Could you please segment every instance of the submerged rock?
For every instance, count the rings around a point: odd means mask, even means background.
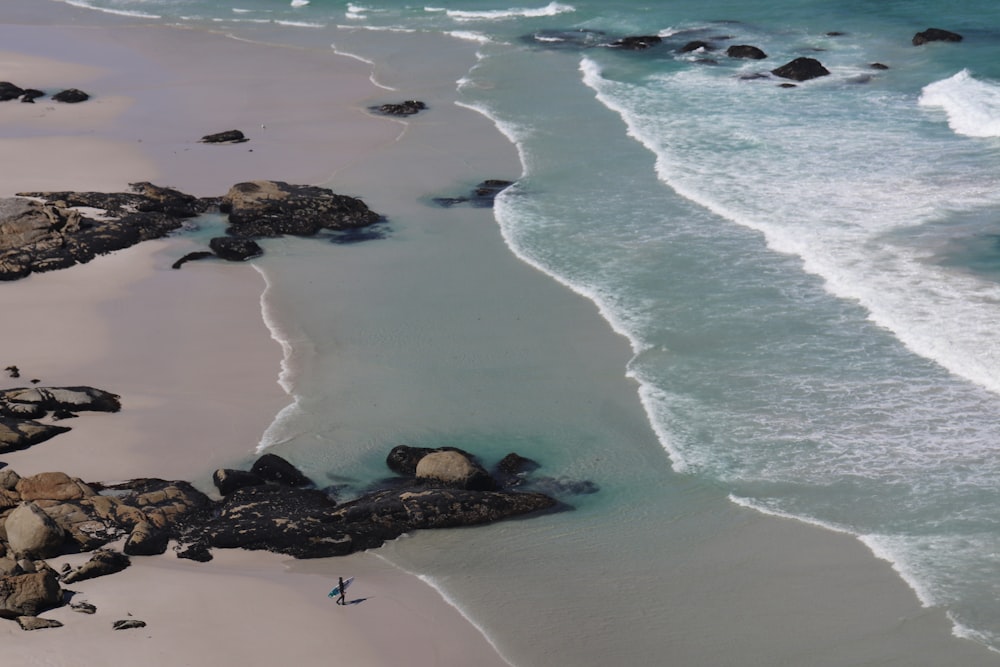
[[[919,46],[927,43],[936,41],[955,42],[959,42],[963,41],[963,36],[959,34],[946,30],[935,28],[929,28],[926,30],[915,34],[911,41],[914,46]]]
[[[815,78],[829,75],[831,73],[817,60],[806,57],[799,57],[782,66],[772,70],[772,73],[777,76],[798,81],[805,81]]]
[[[742,59],[751,59],[758,60],[767,58],[766,53],[758,47],[750,45],[734,45],[727,48],[726,54],[728,57]]]

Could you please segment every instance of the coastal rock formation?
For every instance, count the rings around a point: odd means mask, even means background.
[[[912,45],[918,46],[935,41],[958,42],[963,41],[963,36],[953,32],[936,28],[928,28],[927,30],[916,33],[912,39]]]
[[[248,141],[244,134],[239,130],[230,130],[203,136],[200,140],[201,143],[242,143]]]
[[[117,412],[121,408],[119,396],[108,392],[88,387],[32,387],[0,390],[0,452],[23,449],[45,441],[70,429],[66,427],[33,421],[46,416],[49,412],[64,414],[73,411],[92,411]]]
[[[512,181],[497,179],[487,179],[478,184],[469,195],[457,197],[436,197],[432,200],[440,206],[448,208],[455,205],[467,203],[478,208],[489,208],[493,206],[496,196],[509,187],[513,185]]]
[[[369,111],[382,115],[397,116],[408,116],[413,115],[428,108],[424,102],[416,100],[407,100],[400,103],[390,103],[369,107]]]
[[[259,244],[249,238],[229,237],[215,237],[210,240],[209,246],[214,254],[220,258],[229,261],[244,261],[262,255],[263,251]]]
[[[432,452],[421,458],[417,464],[415,471],[415,477],[419,480],[429,480],[457,488],[477,490],[494,490],[497,485],[486,470],[467,453],[456,450]]]
[[[798,81],[803,81],[831,74],[819,61],[812,58],[804,57],[799,57],[773,70],[772,73],[777,76]]]
[[[103,549],[95,552],[89,560],[78,568],[65,575],[62,579],[63,583],[69,584],[119,572],[127,568],[131,563],[129,557],[122,553]]]
[[[45,441],[57,435],[70,430],[68,427],[53,425],[30,420],[16,419],[0,417],[0,452],[12,451],[26,448]]]
[[[16,99],[24,93],[23,89],[10,82],[4,81],[0,81],[0,101],[7,101]]]
[[[731,58],[748,59],[758,60],[767,58],[766,53],[758,47],[750,45],[734,45],[727,48],[726,55]]]
[[[57,555],[61,552],[66,533],[52,518],[33,502],[24,502],[7,515],[3,525],[9,551],[19,557],[45,558]]]
[[[35,616],[44,611],[61,605],[63,596],[56,574],[48,569],[37,572],[0,576],[0,618],[15,619],[21,616]]]
[[[285,234],[311,236],[322,230],[340,230],[364,227],[381,221],[382,217],[372,211],[359,199],[334,193],[328,189],[314,186],[294,185],[278,181],[255,181],[235,184],[220,201],[220,210],[228,215],[230,225],[227,233],[240,237],[270,237]]]

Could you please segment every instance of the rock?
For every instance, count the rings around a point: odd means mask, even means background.
[[[22,630],[29,631],[41,629],[54,628],[63,627],[62,623],[53,619],[47,619],[34,616],[20,616],[16,619]]]
[[[213,482],[221,495],[225,496],[230,494],[240,488],[264,484],[266,479],[252,472],[228,469],[217,469],[213,475]]]
[[[82,601],[78,602],[71,602],[69,606],[72,610],[76,612],[90,615],[95,614],[97,610],[96,606],[87,602]]]
[[[122,553],[102,549],[95,552],[90,560],[63,577],[63,582],[67,584],[116,573],[125,569],[131,564],[130,558]]]
[[[86,386],[75,387],[41,387],[19,388],[0,391],[0,403],[10,406],[27,405],[35,406],[46,411],[58,410],[83,411],[118,412],[121,408],[120,397],[116,394]]]
[[[265,237],[286,234],[311,236],[324,229],[333,230],[353,229],[368,226],[381,221],[382,217],[372,211],[359,199],[334,193],[328,189],[313,186],[293,185],[278,181],[254,181],[234,185],[220,202],[220,209],[229,215],[229,234],[240,237]]]
[[[18,482],[21,478],[15,471],[9,468],[0,469],[0,489],[11,490],[15,490]]]
[[[200,140],[201,143],[240,143],[248,141],[248,140],[240,130],[229,130],[213,134],[203,136]]]
[[[512,452],[505,456],[497,465],[498,472],[505,475],[516,475],[534,471],[540,467],[538,463],[533,460]]]
[[[465,453],[455,450],[433,452],[420,459],[415,471],[417,479],[430,480],[461,489],[492,490],[496,488],[496,483],[484,468]]]
[[[24,93],[24,90],[10,82],[4,81],[0,81],[0,101],[7,101],[16,99]]]
[[[118,620],[113,623],[113,629],[117,630],[136,629],[146,627],[146,622],[136,619],[121,619],[123,620]]]
[[[387,456],[386,463],[387,467],[398,474],[407,477],[414,477],[416,474],[416,469],[420,459],[429,454],[438,450],[430,448],[423,448],[400,445],[393,448]]]
[[[15,379],[20,377],[20,372],[17,366],[12,365],[5,368],[5,370],[8,374],[8,376]]]
[[[57,435],[71,430],[67,427],[54,425],[28,420],[13,420],[8,418],[0,417],[0,452],[6,452],[24,449],[45,441]]]
[[[33,103],[35,99],[42,97],[46,94],[43,91],[35,89],[25,89],[21,97],[21,101],[24,103]]]
[[[34,616],[46,610],[60,606],[63,602],[62,592],[55,573],[50,570],[40,572],[0,577],[0,618],[14,619],[20,616]]]
[[[687,43],[678,50],[679,53],[688,53],[700,50],[709,51],[713,50],[712,45],[707,42],[700,40],[695,40]]]
[[[209,245],[213,252],[219,257],[228,261],[244,261],[251,258],[257,257],[263,254],[262,248],[254,241],[248,238],[224,237],[216,237],[211,239]]]
[[[473,190],[470,196],[456,197],[437,197],[432,200],[437,204],[444,207],[450,207],[458,204],[469,203],[475,207],[484,208],[489,208],[493,206],[495,198],[500,192],[513,185],[512,181],[496,179],[489,179],[479,183]]]
[[[963,36],[956,33],[941,29],[935,28],[928,28],[927,30],[916,33],[912,39],[912,45],[919,46],[931,42],[937,41],[954,42],[962,42]]]
[[[406,116],[413,115],[428,108],[424,102],[415,100],[409,100],[399,103],[393,103],[385,104],[369,107],[370,111],[383,115],[400,116]]]
[[[70,89],[64,90],[52,96],[52,99],[59,102],[68,103],[78,103],[88,100],[90,96],[86,93],[78,89],[72,88]]]
[[[749,59],[753,59],[758,60],[767,58],[766,53],[759,48],[751,45],[734,45],[729,47],[726,52],[727,56],[732,58]]]
[[[210,562],[213,558],[211,552],[207,545],[203,542],[197,542],[186,545],[177,550],[177,557],[192,560],[198,562]]]
[[[771,71],[773,75],[798,81],[803,81],[831,74],[820,62],[814,59],[806,57],[799,57],[782,66]]]
[[[23,501],[30,501],[42,499],[51,500],[76,500],[96,495],[95,491],[81,480],[77,478],[71,478],[63,472],[49,472],[21,478],[15,488]]]
[[[208,251],[195,251],[186,254],[174,262],[171,266],[172,269],[180,269],[182,265],[190,261],[194,261],[204,259],[216,257],[215,253]]]
[[[39,558],[45,558],[59,554],[65,538],[65,532],[45,511],[32,502],[24,502],[12,511],[7,517],[4,524],[8,545],[14,554]]]
[[[656,35],[640,35],[638,36],[628,36],[610,43],[609,46],[613,48],[619,48],[627,50],[643,50],[662,43],[662,38]]]
[[[311,486],[312,482],[288,461],[274,454],[265,453],[252,465],[251,472],[263,480],[274,482],[285,486],[298,487]]]
[[[129,536],[123,548],[124,553],[131,556],[138,555],[144,556],[161,554],[166,552],[169,540],[169,535],[166,530],[157,527],[146,521],[142,521],[135,526]]]
[[[876,63],[872,63],[868,66],[872,69],[879,70],[886,70],[891,69],[886,65],[881,63],[875,62]]]

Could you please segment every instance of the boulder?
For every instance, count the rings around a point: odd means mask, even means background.
[[[398,116],[406,116],[413,115],[427,109],[425,102],[414,100],[407,100],[400,103],[390,103],[369,107],[370,111],[383,115]]]
[[[937,41],[954,42],[960,42],[964,39],[962,35],[946,30],[935,28],[928,28],[927,30],[916,33],[912,39],[912,45],[919,46],[931,42]]]
[[[16,99],[24,93],[24,90],[10,82],[4,81],[0,81],[0,101],[7,101]]]
[[[46,610],[59,606],[64,602],[56,574],[49,569],[39,572],[0,577],[0,618],[14,619],[20,616],[34,616]]]
[[[63,582],[67,584],[116,573],[125,569],[131,564],[130,558],[122,553],[103,549],[95,552],[90,560],[63,577]]]
[[[14,554],[40,558],[51,557],[60,553],[65,537],[65,532],[45,511],[32,502],[24,502],[12,511],[5,520],[4,527],[10,549]]]
[[[386,463],[387,467],[398,474],[407,477],[413,477],[416,473],[416,468],[420,460],[425,456],[438,450],[430,448],[412,447],[404,445],[400,445],[393,448],[387,456]]]
[[[267,453],[259,458],[250,469],[253,474],[266,481],[274,482],[283,486],[298,487],[310,486],[312,482],[292,464],[278,455]]]
[[[773,75],[798,81],[803,81],[831,74],[819,61],[812,58],[804,57],[799,57],[771,71]]]
[[[81,480],[77,478],[71,478],[63,472],[46,472],[31,476],[20,478],[15,488],[23,501],[30,501],[42,499],[51,500],[76,500],[95,495],[95,491]]]
[[[264,250],[253,240],[248,238],[226,237],[215,237],[210,240],[209,245],[213,252],[219,257],[228,261],[244,261],[262,255]]]
[[[695,40],[687,43],[680,48],[677,52],[684,53],[688,53],[700,50],[707,51],[713,50],[712,45],[707,42],[700,40]]]
[[[361,228],[381,221],[382,217],[371,210],[359,199],[334,193],[330,190],[314,186],[294,185],[278,181],[254,181],[235,184],[220,202],[220,209],[228,215],[230,226],[227,231],[230,235],[240,237],[266,237],[286,234],[312,236],[323,230],[340,230]]]
[[[240,488],[247,486],[261,485],[265,483],[265,479],[253,472],[229,469],[217,469],[213,475],[213,482],[221,495],[225,496],[230,494]]]
[[[495,488],[496,484],[485,469],[468,455],[457,450],[436,451],[422,457],[416,467],[415,475],[418,479],[429,480],[462,489],[491,490]]]
[[[200,140],[201,143],[240,143],[248,141],[248,140],[241,131],[235,129],[203,136]]]
[[[167,549],[170,536],[166,530],[159,528],[147,521],[136,524],[124,545],[123,550],[126,555],[156,555],[164,553]]]
[[[78,89],[72,88],[61,91],[52,96],[52,99],[59,102],[68,103],[78,103],[88,100],[90,96],[86,93]]]
[[[756,46],[748,45],[731,45],[726,52],[726,56],[733,58],[758,60],[767,58],[766,53]]]
[[[46,94],[43,91],[35,89],[25,89],[21,97],[21,101],[24,103],[33,103],[35,99],[42,97]]]

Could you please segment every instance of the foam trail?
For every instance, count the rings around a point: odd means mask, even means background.
[[[963,69],[952,77],[929,84],[923,90],[919,99],[919,105],[927,107],[937,107],[943,109],[947,115],[949,127],[957,134],[973,137],[1000,137],[1000,86],[975,79],[967,69]]]
[[[375,65],[374,61],[359,55],[341,50],[334,44],[331,44],[331,48],[339,55],[347,57],[366,63],[372,68],[369,79],[374,86],[385,90],[394,91],[397,89],[383,84],[376,79],[374,69]]]
[[[517,667],[502,652],[482,626],[469,616],[461,606],[456,603],[454,599],[445,593],[441,586],[436,583],[432,578],[425,575],[413,572],[400,566],[377,552],[370,551],[370,553],[384,562],[408,574],[417,578],[435,590],[442,599],[449,605],[458,611],[461,616],[481,634],[494,650],[506,663],[512,667]]]
[[[159,19],[163,18],[162,16],[134,10],[119,10],[107,8],[96,7],[84,0],[61,0],[65,3],[75,7],[97,11],[109,14],[138,18]]]
[[[451,18],[460,21],[472,21],[544,17],[557,15],[576,11],[575,7],[557,2],[552,2],[541,8],[514,8],[502,10],[469,11],[463,10],[442,10]],[[442,9],[428,7],[424,9],[429,12],[438,12]]]

